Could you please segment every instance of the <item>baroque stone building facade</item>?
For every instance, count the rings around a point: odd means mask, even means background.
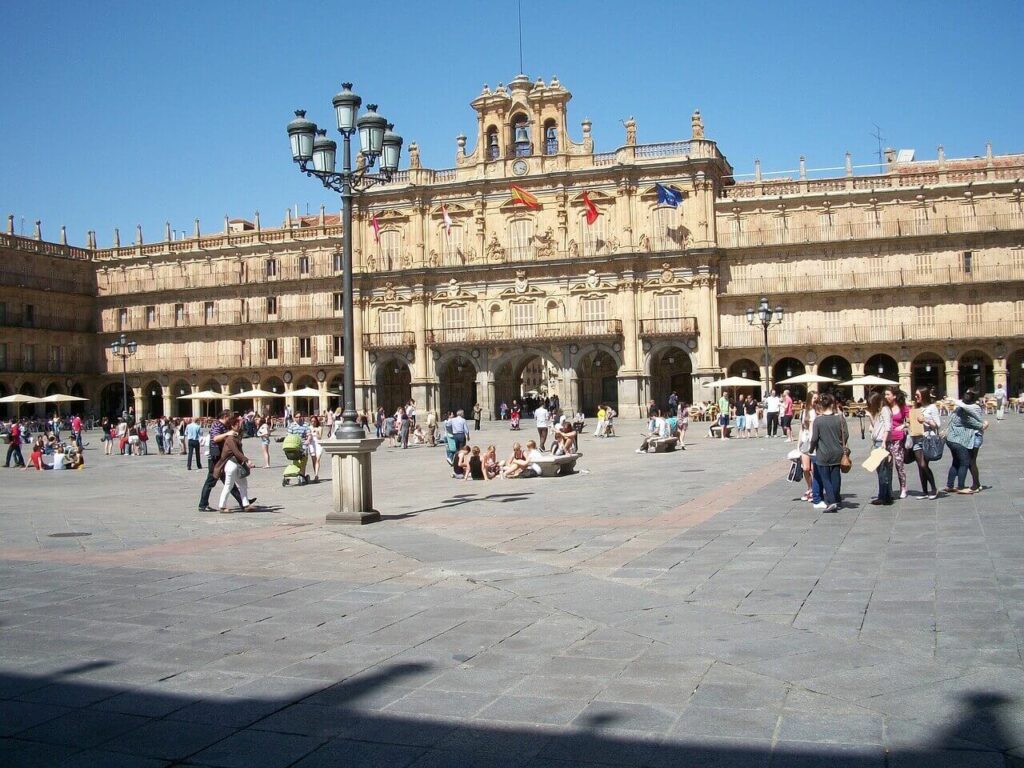
[[[579,142],[570,137],[567,106],[571,95],[560,83],[518,77],[473,99],[475,137],[458,136],[454,169],[422,169],[416,144],[409,147],[409,166],[391,183],[360,196],[353,225],[357,406],[391,408],[408,399],[441,411],[480,403],[488,413],[530,391],[559,395],[563,407],[593,412],[599,402],[612,402],[623,414],[640,415],[651,398],[662,404],[673,389],[686,401],[713,396],[703,384],[726,373],[774,381],[806,371],[840,378],[869,373],[958,395],[965,387],[1024,389],[1024,155],[985,156],[917,162],[889,154],[878,173],[856,174],[848,156],[845,172],[813,179],[801,169],[788,178],[737,180],[729,162],[706,132],[699,111],[691,115],[689,140],[638,144],[636,121],[626,120],[624,142],[614,151],[595,153],[589,120],[583,120]],[[123,246],[77,249],[7,234],[0,243],[5,252],[0,301],[6,305],[0,393],[66,391],[76,386],[103,412],[119,411],[121,360],[111,357],[108,344],[122,331],[138,342],[138,354],[126,362],[137,413],[190,414],[201,406],[178,398],[207,388],[227,395],[257,385],[288,396],[298,410],[334,405],[341,378],[340,217],[321,211],[318,217],[287,217],[283,226],[264,230],[256,219],[226,221],[218,234],[173,239]],[[765,370],[762,331],[747,324],[746,310],[763,296],[785,308],[783,323],[769,331],[771,370]],[[660,204],[655,184],[667,185],[682,194],[678,207]],[[535,210],[514,200],[510,183],[537,197]],[[37,314],[32,329],[16,322],[31,297]],[[321,393],[311,402],[289,396],[307,385]],[[600,215],[588,225],[585,193]],[[67,357],[53,357],[54,339],[62,339]],[[44,350],[58,370],[42,367]],[[48,274],[69,277],[46,286]]]

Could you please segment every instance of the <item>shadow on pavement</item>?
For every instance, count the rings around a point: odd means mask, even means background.
[[[470,695],[418,689],[419,703],[401,708],[401,697],[414,691],[402,685],[431,667],[424,663],[393,665],[336,682],[308,680],[309,685],[277,698],[200,695],[185,688],[165,693],[146,688],[77,680],[73,677],[117,665],[109,660],[97,660],[44,676],[0,674],[0,753],[4,766],[54,765],[139,766],[385,766],[389,768],[440,766],[521,766],[532,768],[563,766],[607,766],[694,767],[826,766],[838,768],[869,766],[1021,766],[1024,762],[1002,752],[1017,746],[1001,712],[1011,699],[979,691],[962,696],[958,720],[913,748],[807,742],[757,742],[699,737],[681,733],[665,738],[642,730],[632,731],[611,702],[567,724],[544,726],[529,723],[531,706],[518,710],[507,706],[486,722],[438,714],[453,710]],[[376,709],[397,702],[400,712]]]

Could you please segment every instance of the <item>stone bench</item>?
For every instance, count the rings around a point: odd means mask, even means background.
[[[583,455],[578,452],[573,454],[568,454],[556,456],[552,455],[543,457],[535,462],[541,468],[540,477],[547,477],[566,476],[574,473],[577,460]]]
[[[721,434],[722,426],[715,424],[709,428],[711,433],[711,436],[717,439],[720,439],[722,435]],[[725,428],[725,437],[730,439],[733,428],[732,425],[727,425]]]
[[[650,444],[653,445],[655,453],[662,453],[674,451],[677,447],[679,441],[678,437],[673,436],[669,437],[659,438],[648,445],[650,451]]]

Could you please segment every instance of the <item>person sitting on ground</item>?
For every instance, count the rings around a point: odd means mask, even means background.
[[[636,451],[636,453],[647,453],[649,448],[654,447],[657,440],[669,436],[668,424],[667,420],[663,417],[659,409],[651,421],[651,431],[645,436],[641,445]]]
[[[486,480],[491,479],[485,475],[483,463],[479,446],[473,446],[466,457],[465,460],[462,479],[465,480],[471,479],[476,480]]]
[[[453,472],[453,478],[458,479],[464,479],[467,470],[468,462],[471,450],[468,444],[464,444],[455,455],[452,462]]]
[[[566,416],[562,416],[558,424],[555,429],[555,444],[553,448],[553,455],[559,455],[572,454],[577,452],[577,442],[578,434]]]
[[[532,439],[527,441],[526,448],[526,467],[519,476],[523,478],[537,477],[541,475],[541,468],[540,463],[544,458],[544,454],[539,450],[536,442]]]
[[[515,478],[520,476],[527,466],[526,456],[519,442],[515,442],[513,446],[512,453],[509,458],[505,463],[503,469],[505,478]]]
[[[43,436],[39,435],[34,442],[28,463],[22,469],[27,470],[34,467],[36,470],[41,471],[43,470],[42,458],[45,451],[45,442]]]
[[[493,444],[488,446],[483,456],[483,466],[485,474],[488,480],[497,478],[500,474],[501,470],[496,455],[496,449]]]

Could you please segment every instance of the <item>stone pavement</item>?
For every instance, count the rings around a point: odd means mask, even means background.
[[[583,438],[582,472],[571,477],[483,483],[452,481],[441,448],[381,449],[374,458],[375,500],[385,520],[364,529],[323,525],[330,485],[281,488],[279,446],[273,446],[276,469],[255,471],[250,482],[263,507],[258,513],[223,515],[195,511],[203,473],[185,471],[184,457],[111,458],[89,449],[87,471],[56,474],[0,470],[0,756],[3,765],[132,766],[738,766],[1024,766],[1024,606],[1024,524],[1019,432],[1023,416],[993,425],[980,456],[984,493],[869,507],[875,478],[858,467],[843,480],[849,506],[826,516],[797,499],[801,488],[784,480],[786,444],[782,440],[709,441],[695,424],[683,453],[637,456],[640,422],[620,421],[618,439]],[[507,456],[512,440],[533,436],[492,423],[479,436]],[[855,463],[867,455],[854,426]],[[935,472],[942,486],[948,453]]]

